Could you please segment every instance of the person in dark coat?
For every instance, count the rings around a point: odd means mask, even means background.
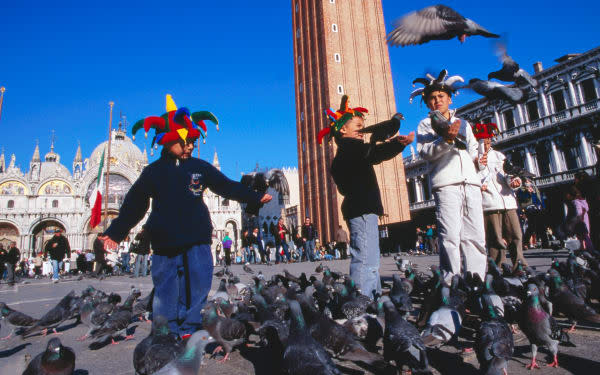
[[[141,270],[142,277],[147,276],[148,263],[148,259],[150,252],[150,237],[146,229],[146,225],[142,225],[142,231],[137,234],[134,239],[134,244],[131,248],[130,251],[136,254],[136,256],[134,268],[135,268],[134,273],[131,277],[136,278],[138,277]]]
[[[94,261],[96,264],[96,268],[93,273],[93,276],[99,276],[103,270],[107,270],[108,266],[106,261],[105,256],[106,251],[104,246],[104,242],[101,240],[102,234],[98,234],[98,235],[94,241],[93,246],[94,257]]]
[[[44,251],[44,257],[47,257],[49,253],[53,269],[53,276],[52,278],[54,283],[57,283],[59,279],[59,272],[63,265],[63,259],[70,258],[71,249],[69,243],[67,239],[62,233],[62,229],[57,229],[54,235],[46,244]]]
[[[12,241],[5,259],[7,274],[7,282],[10,286],[14,285],[15,281],[15,269],[16,265],[19,261],[20,257],[20,251],[16,246],[16,242]]]
[[[301,236],[303,240],[304,245],[303,247],[307,257],[313,263],[315,256],[315,249],[316,239],[318,238],[318,234],[316,229],[314,225],[311,221],[310,217],[306,217],[304,223],[301,228]]]
[[[289,231],[285,225],[283,218],[279,218],[277,225],[273,225],[271,229],[271,233],[273,236],[275,241],[276,261],[276,265],[284,258],[281,254],[280,248],[282,249],[286,259],[287,259],[288,263],[291,259],[289,251],[289,247],[286,240],[286,237],[289,233]]]
[[[347,245],[349,241],[347,232],[345,231],[341,225],[339,225],[337,231],[336,229],[336,234],[335,239],[336,243],[335,247],[339,252],[342,260],[347,258]]]
[[[5,249],[3,244],[1,242],[0,244],[0,280],[2,280],[5,270],[5,264],[6,260],[7,252]]]

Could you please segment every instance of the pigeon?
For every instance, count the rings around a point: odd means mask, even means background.
[[[558,367],[558,362],[557,357],[559,341],[552,338],[552,322],[553,318],[543,309],[540,303],[538,286],[533,283],[528,284],[527,299],[521,307],[519,323],[519,326],[530,342],[532,350],[532,359],[530,364],[526,366],[529,369],[540,368],[536,361],[537,350],[538,346],[542,345],[548,347],[553,355],[554,361],[547,365],[551,367]]]
[[[413,309],[411,298],[407,292],[402,280],[399,275],[395,274],[393,276],[393,285],[389,297],[394,305],[398,311],[406,317]]]
[[[382,301],[385,314],[385,328],[383,341],[384,349],[383,353],[385,361],[390,361],[394,360],[397,368],[401,371],[403,366],[407,365],[413,374],[432,374],[430,368],[425,345],[415,326],[407,322],[396,309],[391,301],[387,297],[382,297]]]
[[[200,368],[203,364],[204,355],[206,346],[214,340],[206,330],[200,330],[193,333],[192,336],[187,339],[185,347],[182,353],[174,360],[165,365],[162,369],[154,373],[154,375],[177,375],[200,374]]]
[[[341,373],[337,368],[326,350],[309,334],[307,325],[302,314],[301,308],[298,301],[290,300],[290,334],[288,339],[288,343],[283,355],[282,367],[286,374],[291,375],[312,375],[316,374],[325,375],[340,375]]]
[[[490,375],[503,373],[506,374],[507,365],[513,354],[514,350],[514,340],[512,332],[509,326],[497,313],[495,305],[489,295],[485,294],[482,296],[483,302],[483,308],[482,315],[484,320],[481,324],[476,335],[476,353],[480,366],[481,373]]]
[[[532,180],[536,176],[525,169],[515,165],[511,163],[509,159],[508,158],[504,160],[503,167],[503,171],[508,175],[509,175],[521,178],[522,181]]]
[[[452,125],[448,119],[437,110],[429,112],[429,117],[431,121],[431,127],[439,136],[444,137],[447,132],[449,127]],[[459,131],[459,132],[454,140],[456,147],[465,151],[467,147],[467,140],[465,136]]]
[[[254,271],[250,268],[248,264],[244,264],[243,266],[243,270],[248,273],[250,274],[254,274]]]
[[[132,313],[133,316],[138,316],[140,320],[144,320],[148,321],[148,316],[152,311],[153,300],[154,294],[154,287],[151,292],[147,296],[140,300],[133,306]]]
[[[108,318],[115,308],[116,304],[120,302],[121,298],[118,294],[111,294],[107,302],[100,303],[94,308],[92,302],[88,302],[83,305],[80,310],[80,321],[90,329],[81,337],[77,339],[79,342],[90,336],[91,332],[101,327]]]
[[[226,285],[226,281],[225,279],[221,279],[219,286],[217,290],[213,296],[208,300],[211,301],[217,301],[222,300],[227,301],[231,301],[230,297],[228,293]]]
[[[224,351],[225,357],[219,362],[224,362],[229,359],[229,356],[233,348],[244,343],[246,339],[246,326],[240,321],[224,317],[219,314],[220,310],[213,304],[209,304],[202,310],[203,316],[203,326],[210,334],[219,345],[212,354]]]
[[[478,94],[485,97],[490,100],[499,100],[508,102],[512,104],[516,104],[524,102],[527,98],[527,96],[523,90],[517,87],[510,87],[497,82],[489,81],[474,78],[469,81],[468,87]]]
[[[556,270],[552,269],[549,271],[550,283],[550,299],[558,312],[561,312],[567,316],[573,323],[569,331],[571,332],[575,330],[575,327],[578,321],[585,321],[597,324],[600,324],[600,315],[596,311],[586,304],[584,300],[572,292],[563,282],[560,276]]]
[[[465,41],[467,36],[478,35],[490,38],[499,38],[499,35],[490,32],[470,19],[466,18],[448,6],[442,5],[434,5],[405,15],[394,23],[395,28],[387,36],[387,43],[392,46],[397,46],[418,45],[434,40],[448,40],[457,37],[462,44]]]
[[[1,340],[7,340],[14,334],[16,329],[24,327],[30,327],[37,322],[37,320],[21,312],[15,310],[7,306],[4,302],[0,302],[0,316],[9,327],[12,326],[12,329],[9,335],[0,339]]]
[[[101,326],[90,333],[91,338],[96,339],[92,345],[97,345],[103,343],[110,338],[113,345],[119,344],[113,339],[116,337],[126,332],[133,317],[132,308],[135,301],[141,294],[138,289],[132,289],[126,301],[113,312],[105,322]],[[134,335],[126,335],[125,340],[133,339]]]
[[[137,374],[142,375],[148,375],[153,374],[164,366],[178,357],[184,349],[183,344],[179,341],[175,335],[170,333],[167,319],[162,316],[159,316],[154,319],[150,334],[145,338],[135,347],[133,355],[133,364]]]
[[[377,351],[377,343],[383,336],[383,325],[378,318],[368,314],[363,314],[362,316],[350,319],[343,323],[343,327],[363,342],[366,349],[370,351]]]
[[[530,74],[519,66],[511,57],[507,55],[506,50],[502,45],[498,50],[501,53],[502,69],[488,74],[488,80],[495,79],[506,82],[514,82],[518,85],[530,84],[533,88],[538,87],[538,81],[532,78]]]
[[[24,375],[70,375],[74,372],[76,356],[74,352],[71,348],[62,346],[61,341],[56,337],[49,340],[45,351],[37,355],[29,364],[23,374]]]
[[[396,135],[400,129],[401,121],[404,120],[404,116],[400,113],[396,113],[390,120],[386,120],[359,130],[360,133],[371,133],[370,141],[371,144],[375,144],[378,142],[383,142],[392,137]]]
[[[446,343],[456,336],[462,327],[462,317],[459,311],[450,305],[450,289],[443,285],[440,291],[441,305],[438,309],[431,313],[426,326],[421,335],[423,338],[423,342],[428,346],[437,346]]]
[[[220,270],[215,273],[214,275],[220,278],[224,277],[226,273],[226,268],[224,268]]]
[[[269,186],[269,182],[267,177],[264,173],[260,172],[252,172],[254,173],[244,174],[239,182],[252,190],[262,195],[265,194]],[[262,204],[245,204],[245,212],[250,215],[258,215],[258,213]]]
[[[324,269],[323,263],[321,263],[315,268],[315,272],[318,273],[322,273]]]
[[[75,292],[72,291],[61,299],[57,305],[49,311],[33,325],[22,333],[22,337],[25,338],[41,330],[43,336],[46,336],[47,330],[51,328],[55,334],[57,333],[56,328],[65,321],[71,318],[71,304],[75,298]]]

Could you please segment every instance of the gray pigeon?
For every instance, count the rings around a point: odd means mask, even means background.
[[[535,88],[538,87],[538,82],[526,71],[521,68],[511,57],[507,55],[505,47],[501,47],[498,51],[502,54],[501,59],[503,65],[501,70],[489,73],[488,76],[488,81],[494,78],[506,82],[514,82],[520,85],[528,84]]]
[[[246,264],[243,265],[243,270],[248,273],[250,274],[254,274],[254,271]]]
[[[497,82],[487,81],[475,78],[470,80],[467,87],[490,100],[502,100],[514,104],[523,103],[527,98],[527,96],[521,88],[506,86]]]
[[[401,124],[401,121],[404,120],[404,116],[400,113],[396,113],[390,120],[386,120],[359,130],[360,133],[367,133],[371,134],[369,141],[371,144],[375,144],[378,142],[383,142],[392,137],[398,134],[399,129]]]
[[[175,335],[170,333],[167,319],[161,316],[154,318],[151,333],[139,343],[135,348],[133,355],[133,364],[137,374],[142,375],[149,375],[154,373],[178,357],[184,349],[183,344],[179,341]]]
[[[385,328],[383,341],[384,349],[384,359],[387,361],[395,361],[396,366],[400,371],[404,365],[408,366],[413,374],[432,374],[430,369],[425,345],[415,326],[407,322],[396,309],[391,301],[386,297],[382,297],[381,299],[385,313]]]
[[[442,5],[434,5],[405,15],[394,23],[395,28],[387,36],[388,45],[396,46],[419,45],[434,40],[448,40],[457,37],[461,43],[464,42],[467,36],[478,35],[490,38],[499,38],[499,35],[490,32],[470,19],[466,18],[448,6]]]
[[[212,354],[224,351],[225,355],[221,362],[223,362],[227,360],[233,348],[244,343],[246,339],[246,328],[243,322],[222,316],[217,307],[213,304],[207,304],[202,312],[203,314],[203,326],[210,334],[219,345]]]
[[[226,279],[221,279],[219,286],[215,294],[210,297],[209,301],[217,301],[221,300],[230,302],[232,300],[231,299],[228,293],[226,283]]]
[[[484,321],[481,324],[476,336],[476,352],[482,374],[493,375],[506,374],[507,363],[512,357],[514,350],[514,341],[511,329],[507,323],[499,317],[490,295],[485,294],[482,296],[483,302],[483,309],[482,313]]]
[[[283,370],[289,375],[313,375],[317,374],[324,375],[340,375],[341,373],[337,368],[326,350],[309,334],[307,325],[302,314],[301,308],[298,301],[290,300],[290,334],[287,345],[284,352],[282,364]]]
[[[132,289],[132,290],[127,300],[113,312],[105,322],[101,326],[90,333],[90,337],[94,339],[93,345],[101,344],[110,338],[111,340],[111,344],[119,344],[113,339],[116,337],[124,333],[125,333],[131,322],[133,314],[132,313],[132,308],[135,301],[141,294],[138,289]],[[125,340],[133,339],[134,335],[126,335]]]
[[[43,336],[46,336],[48,329],[53,329],[54,333],[57,333],[56,328],[65,321],[72,317],[72,313],[71,309],[72,303],[75,298],[75,292],[72,291],[60,300],[61,301],[34,324],[23,332],[22,337],[25,338],[41,330]]]
[[[39,354],[30,362],[23,375],[70,375],[74,372],[76,356],[74,352],[71,348],[62,346],[61,341],[57,338],[50,339],[44,352]]]
[[[431,313],[426,326],[421,335],[425,344],[428,346],[437,346],[440,344],[445,344],[458,334],[462,326],[462,317],[459,311],[450,305],[450,291],[448,287],[444,286],[441,289],[441,305],[438,309]]]
[[[12,327],[11,333],[5,337],[1,338],[0,340],[6,340],[10,338],[15,332],[17,328],[29,327],[36,323],[38,319],[35,319],[21,312],[15,310],[7,306],[4,302],[0,302],[0,315],[4,321],[8,325],[6,326]]]
[[[203,364],[205,349],[206,345],[214,341],[207,330],[198,330],[187,340],[184,351],[174,360],[170,362],[157,372],[153,373],[156,375],[178,375],[199,374],[201,365]]]
[[[392,302],[398,311],[407,316],[413,309],[412,301],[409,295],[406,291],[401,278],[398,274],[393,274],[393,285],[389,296]]]
[[[529,369],[540,368],[536,361],[537,349],[540,345],[546,346],[552,353],[554,361],[547,365],[551,367],[558,367],[558,362],[557,357],[559,341],[552,338],[552,331],[553,319],[542,307],[539,296],[539,290],[535,283],[528,284],[527,299],[522,305],[519,313],[520,317],[519,322],[519,326],[530,342],[532,350],[532,359],[530,364],[526,366]]]

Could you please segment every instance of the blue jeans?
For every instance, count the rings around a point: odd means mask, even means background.
[[[141,254],[137,254],[135,261],[135,266],[134,277],[138,277],[140,273],[140,269],[141,271],[142,277],[147,276],[148,256],[148,254],[143,255]]]
[[[170,257],[153,254],[152,277],[155,290],[153,302],[153,316],[163,315],[168,321],[169,329],[177,335],[191,334],[198,330],[202,329],[202,316],[201,311],[205,304],[210,290],[213,272],[213,260],[210,245],[194,245],[181,254]]]
[[[310,261],[313,261],[315,257],[314,251],[315,249],[315,241],[314,239],[312,240],[307,240],[304,242],[304,246],[307,256]]]
[[[296,246],[296,251],[298,255],[298,261],[302,261],[303,256],[304,254],[303,247],[301,246]]]
[[[123,272],[128,273],[130,272],[130,264],[129,266],[130,258],[130,253],[128,252],[126,253],[122,253],[121,256],[121,260]]]
[[[57,260],[51,259],[51,263],[53,268],[53,275],[52,279],[54,280],[58,280],[59,278],[59,271],[62,267],[63,265],[63,261],[59,261]]]
[[[245,262],[248,263],[253,263],[254,259],[254,247],[252,246],[248,246],[250,247],[245,248]]]
[[[376,214],[365,214],[348,220],[348,225],[350,232],[350,252],[352,257],[350,265],[350,276],[361,289],[361,293],[369,297],[373,297],[372,291],[374,290],[381,294],[381,284],[379,272],[380,260],[378,217]]]
[[[283,257],[280,253],[280,248],[284,248],[283,249],[284,254],[288,261],[290,260],[289,246],[288,245],[285,241],[282,241],[280,244],[276,245],[276,262],[280,262],[283,258]]]

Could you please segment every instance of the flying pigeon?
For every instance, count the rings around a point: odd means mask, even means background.
[[[74,352],[71,348],[62,346],[61,341],[57,338],[50,339],[44,352],[39,354],[30,362],[23,375],[70,375],[74,372],[76,356]]]
[[[36,323],[38,319],[35,319],[21,312],[15,310],[7,306],[4,302],[0,302],[0,317],[6,322],[8,326],[12,326],[11,333],[5,337],[1,338],[0,340],[6,340],[10,338],[15,332],[17,328],[25,327],[29,327]]]
[[[387,42],[392,46],[396,46],[419,45],[434,40],[449,40],[456,37],[463,43],[467,36],[478,35],[490,38],[499,38],[499,35],[490,32],[470,19],[466,18],[448,6],[442,5],[434,5],[405,15],[394,23],[395,28],[387,36]]]
[[[501,69],[497,71],[488,74],[488,81],[494,78],[506,82],[514,82],[518,85],[523,85],[528,84],[535,88],[538,87],[538,81],[531,77],[529,73],[523,69],[506,53],[506,50],[503,46],[499,48],[499,52],[502,54],[501,59],[503,65]]]
[[[523,90],[517,87],[512,87],[501,84],[497,82],[483,80],[475,78],[470,80],[467,87],[490,100],[502,100],[513,104],[517,104],[525,101],[527,97]]]

